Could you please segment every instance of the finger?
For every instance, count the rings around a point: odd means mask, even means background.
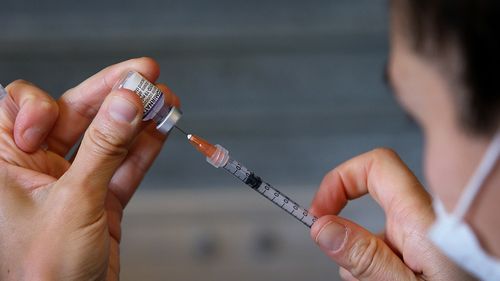
[[[167,85],[160,83],[156,84],[156,86],[164,93],[165,97],[165,101],[167,105],[173,106],[177,108],[180,108],[181,106],[180,100],[177,95],[174,94]]]
[[[125,208],[131,197],[132,197],[143,178],[151,166],[153,162],[158,155],[167,137],[156,130],[155,124],[150,124],[137,138],[123,163],[116,172],[111,181],[109,187],[110,191],[115,195],[121,204],[121,208]]]
[[[179,108],[180,108],[180,101],[179,99],[166,85],[162,84],[158,84],[156,85],[164,94],[164,96],[166,104]],[[70,158],[70,162],[74,162],[73,161],[76,155],[76,153],[74,153]],[[161,134],[159,134],[160,139],[165,137]],[[156,131],[156,127],[152,130]],[[147,126],[146,124],[145,127]]]
[[[355,278],[359,280],[379,281],[402,280],[417,280],[413,271],[408,268],[398,256],[394,254],[386,244],[368,231],[354,223],[336,216],[331,215],[320,218],[311,228],[311,236],[321,249],[334,261],[349,272]]]
[[[360,281],[352,275],[348,270],[342,267],[340,267],[339,270],[339,274],[342,279],[342,280],[347,281]]]
[[[375,234],[377,238],[378,238],[384,242],[400,259],[403,259],[403,256],[400,250],[394,246],[394,244],[388,239],[385,231],[380,233]]]
[[[160,152],[167,137],[158,131],[155,124],[150,124],[138,137],[131,148],[127,157],[115,174],[111,181],[109,188],[118,199],[124,208],[127,204],[147,172]],[[174,106],[179,107],[180,103],[178,97],[174,94],[164,84],[157,84],[158,88],[165,94],[165,100],[167,104]]]
[[[112,177],[127,155],[130,146],[140,130],[142,111],[142,102],[136,94],[127,90],[118,90],[111,93],[106,99],[96,117],[87,130],[82,141],[80,148],[73,163],[66,173],[62,177],[62,186],[72,186],[72,188],[78,195],[85,194],[90,195],[94,199],[94,203],[104,205],[108,185]]]
[[[15,142],[19,149],[23,150],[24,152],[31,153],[39,149],[42,143],[44,143],[46,137],[52,129],[58,117],[58,107],[55,101],[44,91],[32,84],[22,80],[17,80],[6,87],[10,99],[6,99],[7,104],[4,104],[5,107],[10,108],[12,116],[16,115],[13,128],[13,135]]]
[[[416,178],[397,155],[393,151],[386,149],[377,149],[347,161],[326,175],[321,184],[313,200],[310,211],[318,217],[330,214],[338,214],[342,208],[346,205],[348,200],[352,200],[369,193],[384,210],[388,221],[388,228],[396,227],[391,222],[400,222],[399,226],[407,226],[401,220],[410,219],[415,222],[410,229],[398,229],[394,231],[386,231],[393,235],[397,232],[398,236],[389,238],[397,248],[401,249],[406,232],[413,232],[417,229],[425,229],[432,223],[433,215],[431,199]],[[419,210],[419,212],[411,212],[411,210]]]
[[[120,250],[119,243],[115,240],[111,240],[110,245],[110,257],[108,267],[105,280],[119,280],[120,278],[120,261],[119,263]]]
[[[80,138],[94,118],[106,96],[111,92],[112,88],[127,70],[134,70],[139,72],[147,79],[153,82],[156,80],[159,74],[159,66],[155,61],[149,58],[139,58],[130,60],[108,67],[86,80],[76,87],[67,91],[59,100],[60,116],[53,130],[49,136],[48,141],[49,149],[64,157]]]

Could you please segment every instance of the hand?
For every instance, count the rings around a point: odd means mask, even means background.
[[[377,149],[348,161],[326,175],[313,201],[310,211],[320,219],[311,228],[311,237],[330,258],[341,266],[340,275],[345,280],[368,280],[372,281],[409,280],[474,280],[446,259],[431,243],[426,237],[427,231],[435,219],[431,202],[431,198],[416,178],[395,153],[386,149]],[[384,210],[386,217],[385,233],[377,236],[351,221],[336,216],[346,205],[349,200],[354,200],[368,193]]]
[[[159,74],[158,66],[152,59],[142,58],[127,61],[105,69],[64,94],[57,102],[36,86],[23,81],[15,81],[6,88],[8,95],[0,101],[0,280],[119,280],[119,263],[120,223],[123,210],[164,143],[165,137],[157,132],[152,124],[142,122],[142,103],[136,94],[127,90],[112,91],[112,87],[124,72],[131,69],[138,71],[151,81],[155,81]],[[84,133],[83,139],[73,162],[68,161],[64,158]],[[159,85],[166,95],[167,102],[178,105],[178,99],[163,85]]]

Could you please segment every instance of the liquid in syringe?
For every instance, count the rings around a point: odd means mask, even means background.
[[[186,135],[191,144],[200,152],[206,156],[206,160],[216,168],[222,168],[243,182],[282,209],[310,228],[317,219],[316,217],[309,213],[309,212],[287,196],[273,187],[268,183],[264,182],[261,178],[237,161],[231,158],[228,151],[223,147],[219,145],[213,145],[198,136],[186,133],[177,127],[177,128]]]

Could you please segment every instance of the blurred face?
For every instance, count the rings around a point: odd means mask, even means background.
[[[460,68],[460,60],[451,49],[442,56],[433,58],[427,55],[423,55],[414,51],[407,28],[403,27],[402,15],[393,9],[391,19],[391,33],[389,67],[388,71],[392,87],[397,99],[403,108],[412,116],[422,129],[425,141],[424,154],[424,169],[426,178],[431,189],[441,199],[448,210],[452,210],[464,187],[479,163],[488,144],[488,140],[478,138],[467,134],[460,125],[458,100],[461,94],[461,87],[458,82],[454,82],[453,72]]]

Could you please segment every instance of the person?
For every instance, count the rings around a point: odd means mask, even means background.
[[[436,200],[431,197],[397,155],[389,149],[377,149],[349,160],[326,175],[313,201],[310,211],[320,218],[311,228],[311,237],[330,258],[341,266],[340,275],[344,280],[470,280],[476,278],[499,281],[500,233],[497,203],[500,193],[500,166],[497,162],[500,138],[498,134],[500,99],[495,91],[500,45],[497,34],[499,5],[495,0],[392,0],[390,4],[391,14],[391,46],[388,73],[398,100],[423,129],[425,141],[425,174]],[[0,115],[0,280],[117,280],[119,272],[120,221],[123,210],[166,139],[140,121],[141,102],[132,92],[110,90],[124,70],[134,69],[153,82],[158,77],[158,66],[152,59],[141,58],[124,62],[105,69],[67,92],[57,101],[52,100],[44,91],[25,81],[15,81],[6,88],[8,95],[1,100]],[[387,214],[385,232],[380,235],[372,234],[355,223],[337,216],[348,202],[367,194],[372,196]],[[83,133],[83,140],[74,159],[68,162],[65,157]],[[169,104],[178,105],[178,98],[163,85],[158,86],[167,93]]]
[[[141,58],[127,61],[108,67],[62,95],[56,102],[45,92],[29,82],[19,80],[13,82],[6,87],[7,94],[0,102],[0,280],[119,280],[119,246],[121,233],[120,224],[123,210],[163,145],[165,138],[152,124],[142,122],[142,102],[136,94],[127,90],[112,90],[113,85],[128,70],[136,70],[153,82],[159,76],[159,67],[153,59]],[[179,107],[179,100],[163,83],[157,86],[166,94],[166,102]],[[83,139],[75,157],[68,162],[65,158],[83,134]]]
[[[377,149],[350,160],[328,173],[321,184],[309,210],[320,218],[312,227],[311,236],[328,256],[341,266],[340,275],[345,280],[466,280],[474,278],[485,280],[500,280],[500,223],[498,199],[500,195],[500,165],[498,161],[500,146],[500,98],[497,87],[500,58],[500,40],[497,34],[500,29],[500,2],[492,0],[391,0],[390,5],[391,13],[390,54],[388,66],[388,76],[398,101],[422,129],[425,141],[424,158],[425,176],[432,191],[436,196],[433,211],[431,197],[397,155],[389,149]],[[386,217],[385,233],[376,236],[353,222],[337,216],[350,200],[354,200],[368,193],[384,210]],[[450,263],[440,252],[448,256],[465,271]]]

